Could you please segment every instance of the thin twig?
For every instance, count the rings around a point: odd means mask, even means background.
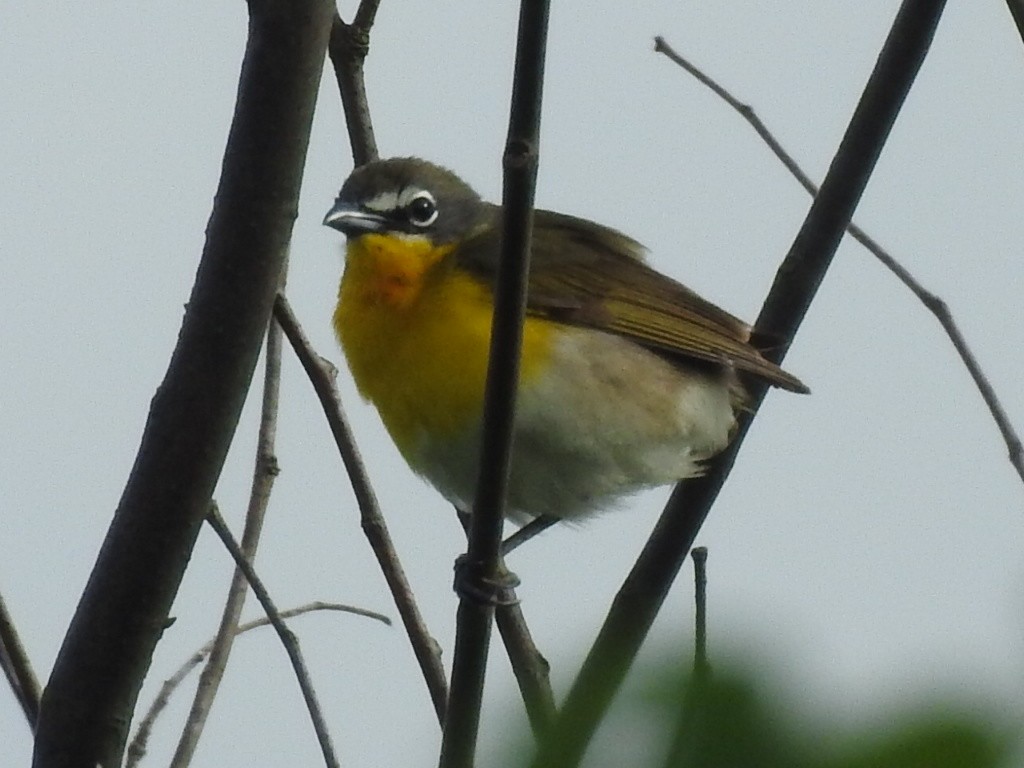
[[[757,328],[783,342],[768,352],[776,363],[782,359],[822,281],[893,124],[929,48],[944,5],[944,0],[904,0],[821,188],[778,273],[757,322]],[[751,410],[740,414],[736,435],[728,448],[708,463],[706,474],[678,484],[647,543],[615,599],[598,636],[561,709],[551,736],[543,741],[533,768],[570,768],[577,766],[646,636],[700,528],[734,464],[737,452],[768,387],[763,382],[747,382]]]
[[[695,635],[693,667],[682,691],[679,703],[679,714],[674,733],[663,766],[669,768],[697,763],[703,747],[702,741],[708,731],[708,692],[711,672],[707,654],[706,597],[707,576],[706,567],[708,550],[704,547],[694,547],[691,552],[694,568]]]
[[[70,755],[77,765],[120,766],[139,690],[187,565],[238,424],[269,319],[295,217],[316,97],[324,64],[333,4],[322,0],[258,1],[249,2],[249,29],[234,113],[204,248],[177,342],[164,378],[154,396],[133,467],[43,694],[34,751],[34,768],[66,766]]]
[[[1024,482],[1024,448],[991,384],[985,375],[954,319],[945,301],[922,286],[910,272],[876,241],[852,221],[846,228],[850,235],[859,242],[903,283],[937,319],[949,338],[978,389],[1007,447],[1009,460]],[[743,117],[804,189],[813,196],[818,195],[818,188],[786,150],[782,146],[751,107],[735,98],[731,93],[687,59],[676,52],[661,36],[655,38],[655,51],[663,54],[712,91]],[[1011,8],[1024,8],[1022,0],[1009,0]]]
[[[438,643],[431,635],[418,609],[412,589],[403,570],[343,411],[335,380],[335,368],[316,354],[284,296],[279,295],[275,304],[274,312],[312,384],[321,404],[354,491],[359,509],[361,526],[379,563],[399,613],[425,680],[439,721],[443,722],[447,699],[447,682]]]
[[[191,672],[211,654],[217,640],[216,635],[188,658],[162,685],[145,715],[139,722],[136,733],[127,750],[125,768],[135,768],[146,754],[149,738],[156,720],[161,715],[175,691]],[[286,620],[314,612],[327,611],[343,612],[374,619],[390,627],[392,622],[387,616],[368,610],[344,604],[315,601],[307,604],[280,612],[280,618]],[[271,623],[269,618],[265,616],[258,619],[235,626],[234,632],[235,638],[258,628],[265,627]]]
[[[241,543],[241,551],[247,560],[254,561],[275,478],[279,473],[277,458],[274,454],[280,386],[282,334],[279,324],[271,318],[267,331],[265,350],[265,369],[260,423],[258,430],[256,454],[249,501]],[[216,639],[200,678],[186,722],[170,765],[171,768],[186,768],[191,762],[224,674],[247,593],[247,583],[242,569],[236,568],[231,579]]]
[[[549,0],[521,0],[508,135],[503,160],[504,172],[501,251],[495,290],[495,301],[484,402],[480,465],[466,554],[462,567],[482,583],[498,583],[500,576],[500,546],[507,491],[532,234],[534,194],[539,157],[539,135],[549,7]],[[494,606],[463,592],[459,604],[449,707],[445,721],[439,765],[443,768],[471,768],[474,759]]]
[[[326,765],[330,768],[339,768],[331,738],[310,677],[299,647],[298,639],[285,624],[262,582],[244,555],[218,511],[215,503],[211,503],[207,520],[231,555],[238,568],[242,570],[253,592],[278,635],[289,657],[315,730]]]
[[[0,593],[0,662],[9,685],[23,711],[31,731],[35,732],[39,709],[41,690],[30,661],[22,644],[13,619]]]
[[[707,580],[707,560],[708,552],[705,547],[694,547],[691,552],[694,567],[695,633],[693,672],[695,679],[705,677],[710,670],[707,649],[707,602],[706,598]]]

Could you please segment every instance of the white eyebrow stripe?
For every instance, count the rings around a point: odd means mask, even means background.
[[[425,194],[429,198],[431,202],[436,202],[433,195],[427,190],[413,186],[406,186],[401,192],[398,197],[398,202],[401,207],[407,206],[411,201],[420,196]]]
[[[397,193],[389,191],[379,193],[362,204],[364,208],[372,211],[381,213],[394,211],[399,208],[399,198]]]

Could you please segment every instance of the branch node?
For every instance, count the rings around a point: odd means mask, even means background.
[[[516,170],[527,169],[538,164],[539,158],[539,149],[536,143],[525,139],[514,138],[507,141],[503,157],[503,165],[506,170]]]

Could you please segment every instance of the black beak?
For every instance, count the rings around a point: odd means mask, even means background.
[[[356,236],[370,232],[382,232],[386,227],[386,220],[383,216],[365,211],[349,203],[338,201],[327,213],[322,223],[343,233],[347,236]]]

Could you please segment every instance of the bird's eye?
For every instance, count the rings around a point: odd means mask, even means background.
[[[434,198],[428,191],[421,191],[414,196],[405,207],[409,222],[418,227],[424,228],[432,224],[438,218],[438,212]]]

